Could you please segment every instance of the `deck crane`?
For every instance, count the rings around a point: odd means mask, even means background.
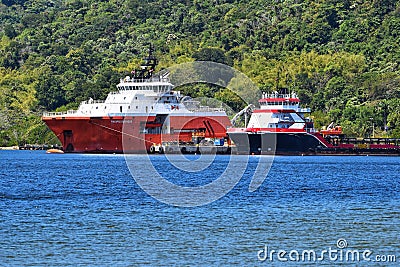
[[[236,122],[239,117],[244,114],[245,116],[245,126],[246,128],[247,120],[247,115],[251,113],[255,107],[253,104],[250,104],[248,105],[234,116],[231,120],[231,124],[234,126],[236,126]]]

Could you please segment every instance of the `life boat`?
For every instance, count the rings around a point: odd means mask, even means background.
[[[339,135],[343,134],[342,129],[342,127],[340,126],[334,126],[336,127],[325,129],[327,130],[322,130],[320,131],[323,136],[332,135]]]
[[[65,152],[59,149],[56,149],[52,148],[54,149],[49,149],[45,152],[49,154],[62,154]]]

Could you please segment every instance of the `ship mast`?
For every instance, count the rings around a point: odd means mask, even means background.
[[[140,69],[135,69],[137,70],[132,71],[133,77],[131,77],[135,80],[146,80],[151,78],[155,70],[156,65],[157,67],[158,62],[157,58],[153,55],[154,50],[154,46],[150,43],[148,52],[148,56],[144,58],[144,62],[140,67]]]

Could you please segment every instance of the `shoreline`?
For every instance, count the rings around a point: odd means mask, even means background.
[[[12,146],[8,147],[0,147],[0,150],[19,150],[19,147],[17,146]]]

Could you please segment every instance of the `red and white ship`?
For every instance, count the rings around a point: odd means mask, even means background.
[[[42,119],[61,141],[64,152],[133,153],[144,153],[149,151],[151,146],[170,141],[191,142],[194,137],[215,138],[226,138],[226,128],[232,124],[222,108],[212,108],[205,106],[200,106],[198,102],[184,100],[179,91],[175,91],[173,85],[169,82],[168,73],[158,76],[153,74],[158,61],[152,54],[152,48],[150,48],[148,56],[140,69],[132,72],[133,75],[120,80],[116,92],[111,92],[105,100],[96,100],[90,99],[81,103],[78,109],[65,112],[45,112]]]
[[[235,143],[238,153],[291,155],[306,154],[400,154],[400,139],[382,138],[365,138],[361,139],[353,138],[349,138],[344,135],[340,126],[333,127],[333,122],[326,130],[317,131],[314,127],[313,122],[310,118],[305,116],[312,111],[308,108],[302,108],[299,106],[300,100],[295,93],[287,94],[282,94],[275,92],[271,94],[266,94],[259,100],[260,108],[253,110],[247,127],[243,128],[229,128],[227,132],[231,140]]]

